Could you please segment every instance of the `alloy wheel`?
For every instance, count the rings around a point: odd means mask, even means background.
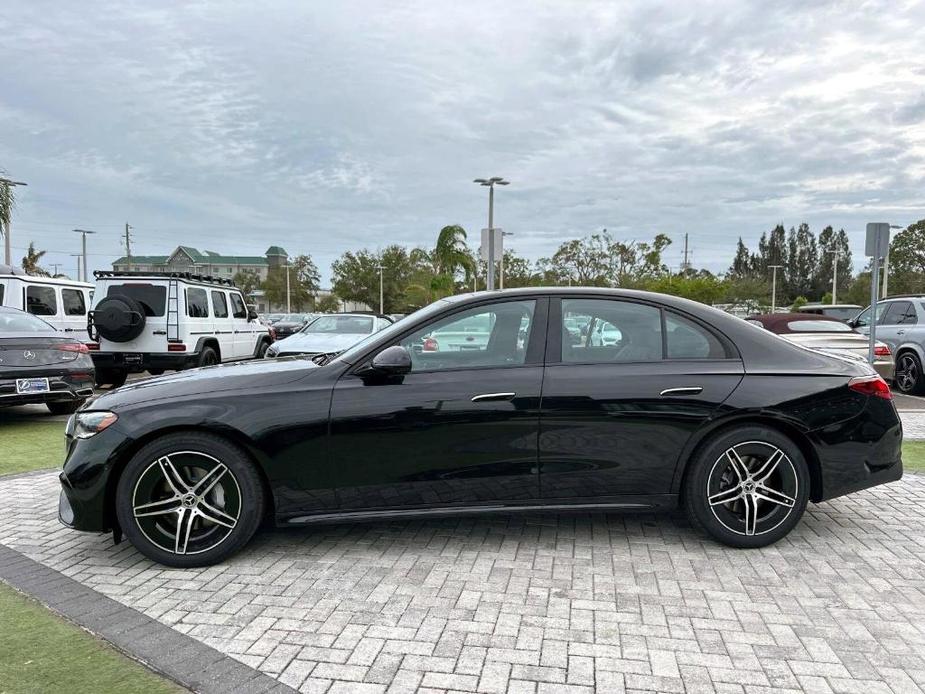
[[[196,451],[181,451],[161,456],[147,467],[136,482],[132,497],[132,512],[137,526],[149,541],[164,551],[180,555],[206,552],[224,542],[235,529],[242,509],[242,496],[237,480],[229,468],[214,457]]]
[[[751,536],[764,534],[772,531],[787,519],[793,511],[799,494],[799,484],[796,470],[790,458],[779,448],[769,443],[760,441],[746,441],[728,448],[714,463],[707,480],[706,489],[707,501],[712,513],[725,528],[737,534]]]
[[[900,358],[896,368],[895,379],[897,385],[902,392],[909,392],[914,389],[918,379],[918,366],[913,356],[909,354],[905,354]]]

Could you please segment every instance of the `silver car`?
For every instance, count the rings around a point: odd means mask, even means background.
[[[344,313],[321,315],[293,334],[272,344],[265,354],[268,358],[297,355],[336,354],[348,348],[392,323],[388,317],[368,314]]]
[[[876,314],[877,325],[876,332],[877,339],[887,344],[893,353],[896,363],[895,386],[903,394],[925,394],[925,372],[922,367],[925,362],[925,296],[921,295],[912,296],[894,296],[877,303]],[[848,324],[863,334],[869,334],[871,311],[869,306]]]

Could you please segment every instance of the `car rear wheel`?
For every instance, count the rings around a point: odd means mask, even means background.
[[[269,343],[265,340],[260,343],[257,349],[256,356],[257,359],[263,359],[266,355],[267,351],[269,347]]]
[[[202,367],[215,365],[219,363],[219,359],[215,350],[211,347],[206,346],[202,350],[198,362],[198,366]]]
[[[897,388],[904,394],[920,394],[925,392],[925,373],[923,373],[922,364],[917,355],[912,352],[903,352],[897,359],[894,380]]]
[[[222,438],[209,434],[179,433],[165,436],[145,446],[129,462],[118,483],[116,498],[117,517],[124,534],[142,554],[159,563],[175,567],[195,567],[218,563],[241,549],[251,538],[263,517],[264,495],[260,478],[248,456],[236,446]]]
[[[759,426],[749,426],[720,434],[699,451],[692,462],[686,478],[684,494],[686,508],[692,523],[718,541],[737,548],[754,548],[772,544],[787,535],[800,519],[808,502],[809,492],[809,476],[806,463],[798,447],[788,438],[775,430]]]
[[[85,401],[85,399],[78,399],[74,400],[51,402],[45,404],[52,415],[59,415],[72,414],[78,410]]]

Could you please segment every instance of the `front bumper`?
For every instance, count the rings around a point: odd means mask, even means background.
[[[105,370],[124,371],[130,373],[138,373],[151,370],[181,370],[198,366],[200,352],[168,353],[134,353],[112,352],[90,352],[96,369]]]
[[[114,527],[116,520],[107,505],[107,499],[114,491],[110,483],[112,471],[121,452],[131,442],[113,426],[88,439],[67,438],[67,451],[63,469],[59,476],[61,491],[59,499],[59,521],[76,530],[96,532],[108,532]]]

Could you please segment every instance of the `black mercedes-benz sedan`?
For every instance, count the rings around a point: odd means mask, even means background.
[[[85,344],[31,314],[12,308],[0,306],[0,407],[43,402],[53,414],[70,414],[76,411],[94,391],[94,367]]]
[[[797,523],[808,504],[901,478],[901,426],[887,386],[867,365],[803,348],[735,317],[686,299],[629,290],[544,288],[485,292],[443,299],[368,338],[336,357],[290,358],[209,367],[132,384],[99,397],[69,420],[59,513],[62,522],[78,530],[123,532],[147,557],[174,567],[217,563],[245,545],[265,517],[280,525],[516,510],[658,510],[683,505],[694,525],[722,543],[743,548],[764,546],[783,538]]]

